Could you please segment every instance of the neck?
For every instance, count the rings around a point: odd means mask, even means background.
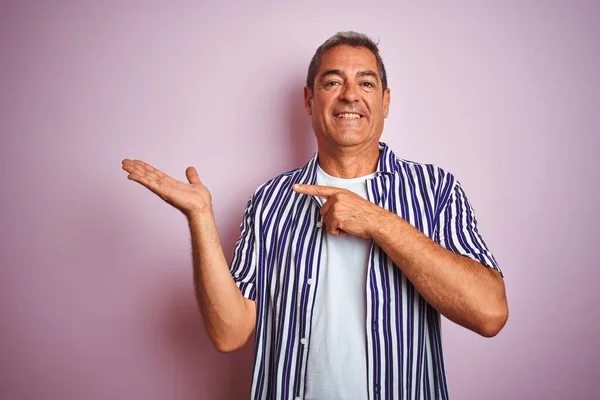
[[[319,166],[329,175],[340,178],[349,179],[363,176],[376,172],[380,154],[378,142],[374,145],[351,147],[343,147],[337,146],[334,148],[328,148],[328,146],[318,146],[318,152]]]

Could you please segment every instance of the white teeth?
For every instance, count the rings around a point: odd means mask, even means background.
[[[342,113],[337,115],[338,118],[347,119],[356,119],[360,118],[360,115],[355,113]]]

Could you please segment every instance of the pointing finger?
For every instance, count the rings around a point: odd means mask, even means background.
[[[345,190],[343,189],[326,186],[318,185],[311,185],[297,184],[293,186],[293,190],[299,193],[316,196],[323,198],[327,198],[332,195],[339,192]]]

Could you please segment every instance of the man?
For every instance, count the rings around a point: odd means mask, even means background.
[[[439,168],[398,159],[385,144],[379,142],[391,100],[385,70],[376,44],[360,33],[341,32],[328,39],[317,51],[310,64],[304,96],[319,150],[305,166],[283,174],[260,186],[248,202],[231,266],[226,265],[212,213],[210,195],[192,166],[185,171],[189,184],[177,181],[141,161],[122,161],[129,178],[142,184],[187,215],[191,232],[196,296],[209,335],[217,349],[226,353],[241,348],[256,328],[254,372],[252,387],[252,399],[444,399],[448,397],[440,335],[440,313],[457,323],[486,337],[497,335],[507,320],[508,312],[503,279],[495,260],[478,232],[472,208],[455,177]]]

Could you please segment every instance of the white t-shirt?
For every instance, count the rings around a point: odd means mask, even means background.
[[[305,400],[367,399],[366,334],[366,278],[368,257],[371,244],[370,240],[347,234],[336,236],[324,232],[324,245],[314,308],[307,366]],[[366,180],[374,177],[375,173],[358,178],[346,179],[332,177],[318,167],[317,184],[347,189],[367,199]]]

